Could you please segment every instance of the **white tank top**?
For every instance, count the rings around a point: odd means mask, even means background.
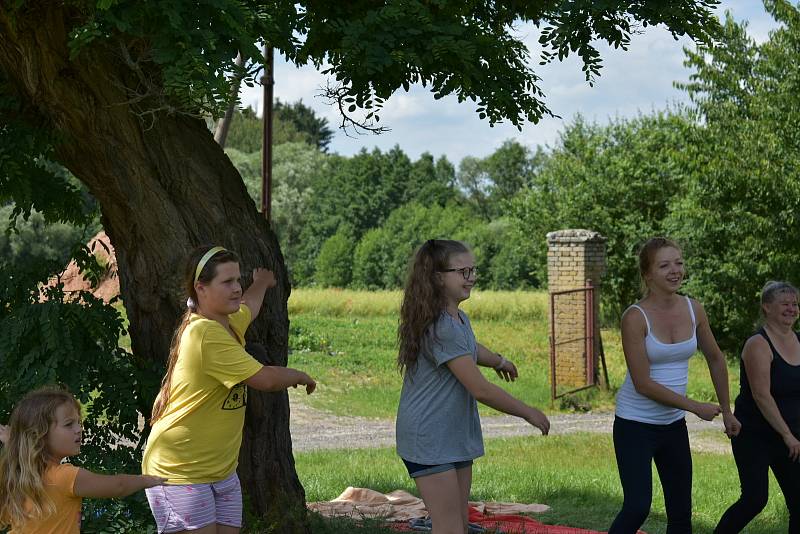
[[[688,360],[697,351],[696,320],[690,298],[686,297],[692,323],[692,335],[689,339],[676,343],[662,343],[653,334],[649,320],[643,309],[635,304],[630,307],[640,310],[647,324],[647,334],[645,338],[646,355],[650,364],[650,378],[660,384],[680,395],[685,396],[688,382]],[[635,389],[628,371],[616,399],[616,415],[624,419],[653,424],[665,425],[679,420],[685,416],[685,411],[659,403],[639,393]]]

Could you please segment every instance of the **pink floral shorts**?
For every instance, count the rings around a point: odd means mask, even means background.
[[[167,485],[150,488],[145,490],[153,515],[156,521],[158,533],[170,533],[188,530],[195,530],[214,523],[234,527],[242,527],[242,495],[240,482],[235,472],[223,481],[204,484]]]

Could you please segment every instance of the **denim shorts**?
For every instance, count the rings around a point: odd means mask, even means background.
[[[401,458],[407,469],[410,476],[415,478],[440,473],[455,469],[456,470],[465,468],[470,466],[473,464],[473,460],[462,461],[433,465],[428,465],[411,462]]]

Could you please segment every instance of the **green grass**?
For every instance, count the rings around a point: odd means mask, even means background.
[[[345,290],[315,290],[295,289],[289,301],[291,355],[288,364],[310,373],[319,383],[319,391],[307,399],[311,405],[337,414],[387,418],[395,416],[402,380],[395,367],[399,292],[361,292]],[[595,389],[570,396],[550,407],[547,299],[545,292],[486,292],[476,292],[464,304],[479,342],[513,360],[520,372],[520,378],[513,384],[502,383],[509,392],[526,402],[551,412],[590,409],[613,410],[615,389],[621,385],[625,374],[625,366],[618,329],[604,329],[602,333],[612,390],[608,392]],[[715,395],[704,359],[697,356],[690,361],[689,395],[699,400],[714,401]],[[738,369],[731,368],[731,392],[738,391]],[[491,381],[500,382],[493,371],[484,369],[485,374]],[[482,406],[482,414],[494,414],[493,410]]]
[[[543,522],[605,531],[621,507],[622,497],[610,435],[573,434],[559,436],[494,439],[486,441],[486,456],[476,461],[473,473],[472,499],[547,504],[552,510],[534,517]],[[295,454],[297,469],[309,502],[334,499],[348,486],[365,487],[385,492],[401,489],[417,494],[415,487],[393,449],[373,449],[307,452]],[[728,454],[694,453],[693,505],[693,521],[696,534],[710,533],[726,508],[738,498],[738,480],[732,456]],[[747,532],[754,534],[771,534],[787,531],[788,516],[783,499],[775,481],[771,478],[769,506],[749,525]],[[642,528],[649,534],[665,533],[666,524],[663,497],[654,471],[654,496],[650,517]],[[345,523],[337,521],[318,531],[334,533]],[[372,526],[361,530],[346,530],[365,534],[389,531]]]

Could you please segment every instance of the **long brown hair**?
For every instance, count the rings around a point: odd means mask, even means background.
[[[154,424],[164,413],[170,395],[172,374],[178,357],[181,338],[192,314],[197,311],[198,297],[194,287],[197,265],[202,258],[213,246],[202,246],[193,250],[187,262],[184,278],[184,287],[187,298],[187,309],[183,314],[179,324],[172,337],[166,372],[162,382],[160,390],[155,400],[151,414],[150,425]],[[223,250],[214,254],[206,263],[197,277],[197,281],[208,285],[216,275],[217,265],[230,262],[238,263],[239,259],[234,252]]]
[[[680,245],[674,240],[666,237],[652,237],[645,242],[638,251],[639,265],[639,270],[642,294],[647,297],[649,289],[646,283],[646,276],[652,266],[657,251],[663,248],[673,248],[682,253]]]
[[[437,319],[446,305],[444,294],[436,273],[448,268],[451,257],[457,254],[470,253],[469,248],[462,242],[450,240],[429,240],[417,249],[410,265],[401,306],[398,333],[399,350],[397,364],[401,373],[414,368],[423,345],[424,337],[427,330]]]
[[[49,455],[46,449],[46,438],[51,426],[56,420],[56,411],[59,406],[66,404],[73,406],[80,415],[80,406],[74,397],[65,389],[55,386],[46,386],[29,393],[18,402],[11,415],[9,423],[9,439],[0,453],[0,528],[9,526],[20,528],[30,519],[43,519],[57,512],[53,503],[45,491],[44,475],[48,465]]]

